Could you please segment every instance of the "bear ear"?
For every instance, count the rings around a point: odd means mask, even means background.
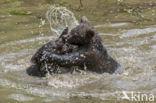
[[[86,16],[84,16],[82,17],[80,22],[83,23],[84,23],[88,22],[88,18],[87,20]]]
[[[62,34],[68,34],[69,29],[68,28],[67,26],[63,31]]]
[[[60,38],[64,35],[67,35],[69,30],[67,26],[63,31],[59,38]]]
[[[86,37],[89,38],[89,39],[94,37],[95,35],[95,31],[92,29],[88,29],[86,32]]]

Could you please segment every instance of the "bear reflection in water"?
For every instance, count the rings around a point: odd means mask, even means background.
[[[33,56],[31,60],[33,64],[27,71],[29,72],[28,73],[33,75],[35,74],[39,76],[44,76],[48,71],[50,74],[57,73],[64,73],[71,72],[73,67],[78,67],[78,69],[85,70],[83,69],[90,71],[98,73],[102,73],[106,72],[111,74],[116,72],[117,70],[120,66],[113,58],[109,56],[105,47],[103,46],[102,41],[99,35],[95,30],[93,26],[91,25],[90,24],[85,16],[83,16],[79,25],[74,28],[69,32],[68,33],[68,28],[64,29],[64,30],[59,38],[55,42],[51,41],[48,43],[44,45],[39,49],[37,51]]]

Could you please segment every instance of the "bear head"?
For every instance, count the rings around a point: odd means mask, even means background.
[[[93,40],[94,40],[96,34],[93,28],[89,26],[89,25],[88,21],[86,17],[82,17],[81,22],[77,27],[73,28],[69,34],[67,35],[66,40],[69,44],[78,45],[84,45],[88,44]]]

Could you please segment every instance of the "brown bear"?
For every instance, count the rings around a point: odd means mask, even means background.
[[[103,46],[102,41],[100,37],[96,32],[93,27],[93,26],[90,25],[86,17],[82,17],[80,25],[79,25],[73,29],[71,31],[66,37],[66,42],[72,45],[77,45],[78,47],[78,49],[68,54],[60,55],[50,52],[46,50],[42,49],[42,57],[39,57],[40,61],[39,60],[39,64],[42,63],[44,67],[45,66],[48,64],[52,64],[49,70],[50,72],[50,69],[57,65],[57,66],[69,68],[73,66],[77,66],[82,69],[84,68],[90,71],[98,73],[105,73],[103,72],[112,73],[110,74],[115,73],[115,72],[120,66],[120,64],[116,62],[113,58],[109,56],[105,47]],[[44,71],[46,70],[41,70]]]

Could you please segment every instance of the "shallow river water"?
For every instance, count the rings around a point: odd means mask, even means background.
[[[122,102],[152,102],[156,101],[156,30],[156,4],[155,0],[105,0],[95,0],[89,2],[89,0],[83,1],[83,7],[80,9],[78,0],[76,1],[69,0],[69,3],[65,0],[59,0],[61,1],[54,0],[0,0],[0,72],[0,103],[44,103],[46,102],[51,103],[55,102],[56,103],[68,102],[73,103],[87,103],[92,102],[98,103],[107,102],[111,103]],[[48,10],[49,6],[57,3],[60,6],[64,6],[72,12],[74,13],[75,17],[79,20],[81,16],[85,15],[95,27],[102,39],[104,45],[107,49],[109,54],[119,62],[122,68],[121,73],[112,75],[106,73],[100,74],[82,71],[81,73],[54,75],[48,75],[43,78],[29,76],[26,72],[26,69],[31,65],[30,60],[31,57],[40,46],[51,40],[55,40],[57,37],[56,33],[51,32],[48,20],[46,18],[45,14]],[[18,10],[31,11],[32,15],[15,15],[10,12],[13,10]],[[131,97],[136,95],[135,99]],[[146,96],[142,98],[143,95],[147,95]]]

